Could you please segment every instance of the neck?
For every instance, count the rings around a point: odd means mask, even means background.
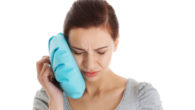
[[[104,73],[101,73],[101,75],[97,80],[93,81],[87,81],[87,80],[85,81],[86,87],[86,94],[90,95],[91,96],[98,95],[102,94],[102,93],[110,88],[112,88],[113,84],[112,86],[112,82],[114,78],[115,74],[109,69],[107,69],[109,70]]]

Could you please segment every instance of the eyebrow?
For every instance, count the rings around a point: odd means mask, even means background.
[[[105,46],[101,47],[93,50],[97,50],[95,51],[105,48],[107,48],[109,46]],[[86,51],[84,49],[76,47],[70,47],[78,50]]]

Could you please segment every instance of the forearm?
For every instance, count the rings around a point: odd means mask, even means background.
[[[63,100],[59,99],[61,100],[57,99],[50,99],[49,102],[49,110],[63,110]]]

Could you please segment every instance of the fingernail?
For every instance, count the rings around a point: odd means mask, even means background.
[[[47,63],[47,66],[50,67],[51,67],[51,65]]]

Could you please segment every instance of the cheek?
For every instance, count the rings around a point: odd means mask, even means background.
[[[107,53],[104,55],[99,57],[98,61],[100,65],[104,68],[108,68],[110,64],[111,60],[112,54],[110,51],[109,53]]]

